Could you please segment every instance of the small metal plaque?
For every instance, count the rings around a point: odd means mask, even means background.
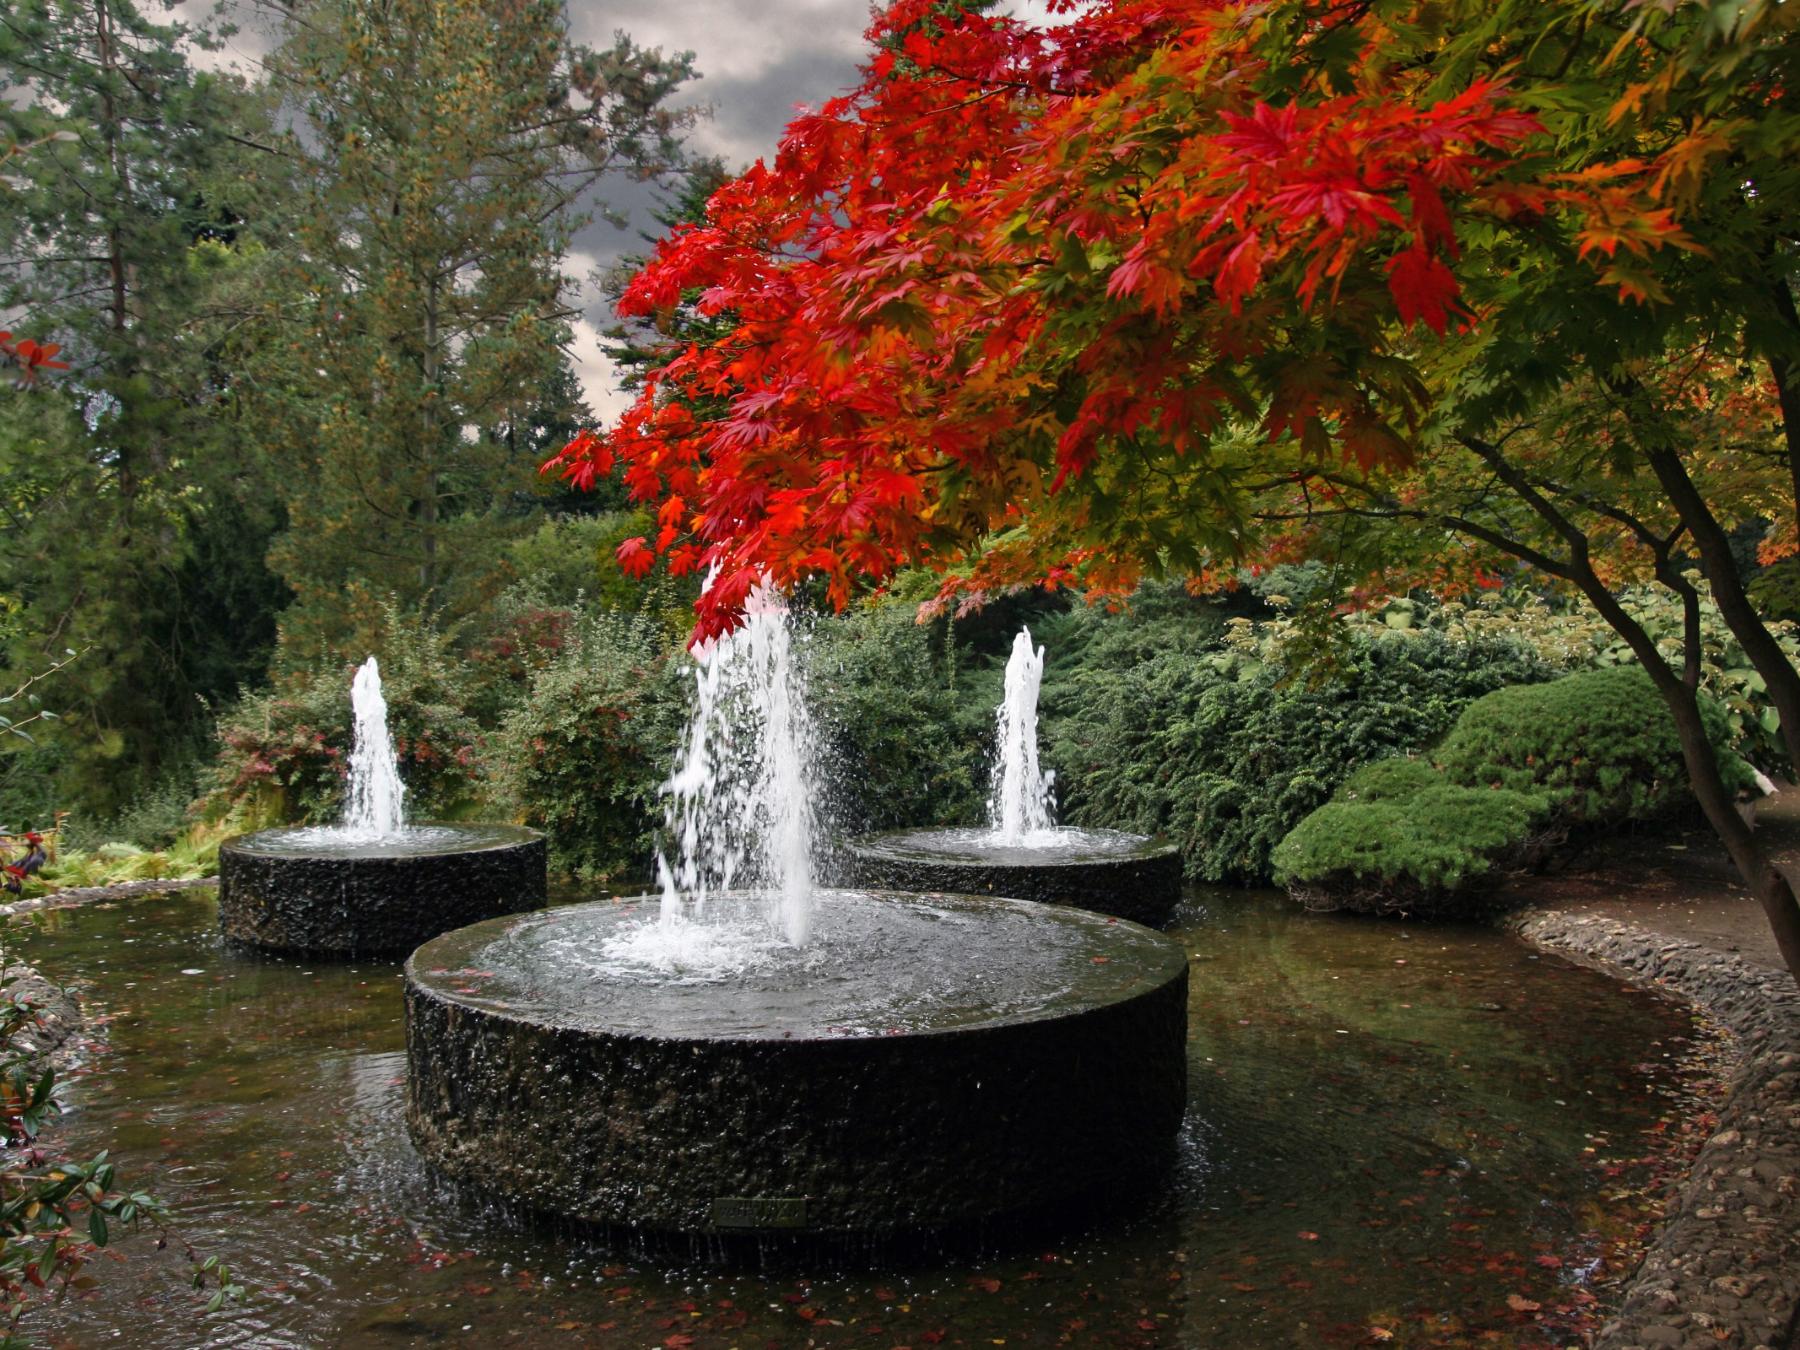
[[[780,1229],[805,1227],[806,1218],[806,1202],[804,1198],[716,1197],[712,1203],[712,1222],[716,1228],[750,1229]]]

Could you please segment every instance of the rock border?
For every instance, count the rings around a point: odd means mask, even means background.
[[[217,875],[194,878],[144,879],[98,886],[63,888],[0,905],[0,920],[50,909],[69,907],[92,901],[103,901],[131,896],[218,885]]]
[[[1506,926],[1528,943],[1640,985],[1662,989],[1695,1005],[1732,1034],[1735,1060],[1719,1122],[1672,1201],[1661,1228],[1628,1286],[1622,1304],[1593,1341],[1597,1349],[1741,1347],[1745,1350],[1792,1350],[1800,1336],[1800,990],[1785,972],[1754,965],[1742,957],[1607,918],[1530,908],[1507,917]]]

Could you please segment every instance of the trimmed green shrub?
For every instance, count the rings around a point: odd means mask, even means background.
[[[1439,768],[1421,759],[1388,759],[1366,765],[1349,778],[1332,801],[1303,820],[1274,852],[1275,878],[1311,909],[1347,908],[1380,913],[1446,909],[1454,902],[1468,905],[1471,893],[1496,872],[1532,865],[1572,828],[1655,817],[1692,800],[1672,716],[1646,674],[1637,667],[1616,667],[1572,675],[1549,683],[1498,690],[1468,705],[1435,755]],[[1726,747],[1730,733],[1721,708],[1704,698],[1701,709],[1731,788],[1749,788],[1750,768]]]
[[[1554,669],[1521,644],[1494,638],[1459,643],[1435,634],[1350,632],[1338,662],[1313,683],[1285,668],[1277,645],[1254,639],[1221,647],[1217,629],[1179,619],[1155,642],[1131,619],[1077,613],[1076,624],[1121,625],[1119,634],[1089,647],[1097,657],[1112,649],[1130,652],[1119,662],[1094,658],[1070,665],[1060,644],[1052,648],[1042,700],[1043,754],[1056,773],[1064,820],[1079,825],[1167,835],[1181,847],[1189,877],[1210,882],[1267,884],[1275,846],[1364,763],[1419,751],[1442,736],[1469,702],[1500,687],[1551,678]]]
[[[1334,800],[1345,802],[1400,801],[1444,784],[1443,774],[1428,759],[1395,756],[1364,765],[1353,773],[1337,791]]]
[[[1550,806],[1541,795],[1453,786],[1440,781],[1397,797],[1352,799],[1341,796],[1312,813],[1283,840],[1273,854],[1275,880],[1312,909],[1350,909],[1378,913],[1441,911],[1494,872],[1529,862],[1534,835],[1542,828]]]
[[[1451,783],[1545,793],[1569,825],[1603,824],[1662,816],[1692,800],[1673,717],[1644,670],[1634,666],[1581,672],[1544,685],[1498,690],[1471,705],[1433,756]],[[1730,737],[1721,708],[1703,695],[1700,707],[1729,789],[1746,792],[1754,786],[1751,770],[1728,746]]]

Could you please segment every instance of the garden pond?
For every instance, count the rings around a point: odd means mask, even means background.
[[[237,1304],[207,1315],[176,1242],[158,1251],[152,1234],[122,1235],[93,1267],[99,1286],[33,1313],[26,1330],[52,1346],[402,1346],[435,1344],[653,1347],[1052,1346],[1566,1345],[1590,1324],[1643,1221],[1674,1119],[1703,1106],[1707,1038],[1684,1007],[1530,950],[1499,932],[1317,917],[1262,893],[1190,891],[1170,929],[1191,955],[1189,1112],[1176,1163],[1142,1212],[1004,1252],[911,1259],[870,1270],[793,1261],[756,1271],[673,1265],[610,1250],[592,1235],[540,1226],[434,1179],[415,1154],[402,1124],[405,1062],[399,963],[313,964],[240,955],[220,944],[213,892],[195,890],[41,912],[12,922],[12,954],[81,989],[90,1018],[56,1145],[83,1156],[111,1148],[127,1185],[154,1190],[173,1206],[179,1238],[225,1260],[249,1293]]]

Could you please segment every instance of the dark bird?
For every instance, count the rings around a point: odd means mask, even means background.
[[[39,871],[47,860],[47,854],[40,834],[34,831],[25,836],[28,849],[25,855],[14,864],[21,870],[21,876],[29,877]]]

